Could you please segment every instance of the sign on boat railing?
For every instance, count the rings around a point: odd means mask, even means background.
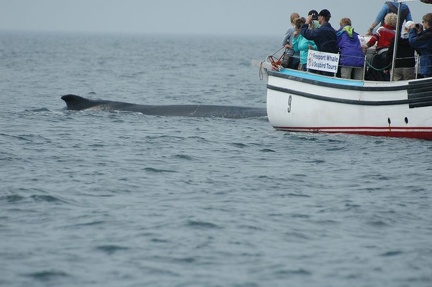
[[[308,51],[307,65],[307,69],[319,70],[320,71],[333,73],[337,73],[338,69],[339,57],[341,55],[337,54],[329,53],[312,50]]]

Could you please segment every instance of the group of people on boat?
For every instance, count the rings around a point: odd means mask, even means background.
[[[418,78],[432,77],[432,13],[428,13],[423,16],[421,24],[413,22],[412,16],[409,8],[405,3],[401,4],[401,10],[399,14],[399,27],[396,28],[398,21],[398,4],[391,1],[386,1],[364,38],[354,31],[350,18],[342,18],[339,23],[340,29],[334,29],[329,22],[331,15],[330,10],[324,9],[319,12],[311,10],[306,18],[302,17],[297,13],[292,13],[290,17],[291,26],[287,31],[282,43],[285,48],[285,52],[281,63],[282,67],[306,71],[308,52],[311,49],[340,55],[339,63],[338,76],[342,78],[362,80],[386,81],[390,80],[390,71],[394,63],[393,80],[406,80]],[[310,70],[310,71],[333,77],[333,73]],[[395,42],[397,43],[395,61],[393,61]],[[375,52],[368,52],[369,48],[373,48]],[[421,57],[416,62],[416,54]],[[366,41],[361,41],[365,38],[370,38]],[[396,35],[401,36],[396,39]]]

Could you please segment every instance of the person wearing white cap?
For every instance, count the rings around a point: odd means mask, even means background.
[[[409,21],[405,23],[401,36],[398,40],[397,50],[394,69],[393,72],[393,80],[397,81],[402,80],[409,80],[415,78],[415,52],[414,48],[410,46],[408,36],[409,38],[409,30],[413,22]],[[388,49],[386,57],[387,66],[389,66],[389,71],[393,62],[394,45],[395,39],[394,37]]]

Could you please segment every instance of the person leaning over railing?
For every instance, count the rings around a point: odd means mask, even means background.
[[[341,78],[362,80],[363,76],[364,58],[363,52],[358,35],[354,30],[351,25],[351,20],[348,18],[342,18],[340,22],[340,29],[336,32],[337,38],[337,45],[339,49],[340,57],[339,66],[340,64],[340,72]]]
[[[409,35],[409,42],[412,47],[415,48],[420,55],[420,73],[422,78],[432,77],[432,13],[426,13],[422,18],[422,22],[424,30],[420,32],[416,29],[416,25],[419,25],[413,23],[410,28]]]

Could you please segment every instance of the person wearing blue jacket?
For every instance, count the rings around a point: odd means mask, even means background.
[[[379,24],[383,25],[385,16],[389,13],[393,13],[398,14],[398,3],[391,1],[386,1],[383,5],[376,18],[372,24],[371,25],[366,34],[367,35],[372,35],[373,33],[374,28],[378,26],[378,24]],[[405,3],[401,3],[401,10],[399,26],[399,30],[400,32],[404,21],[412,21],[412,16],[409,7]]]
[[[314,41],[317,47],[318,51],[322,52],[331,53],[335,54],[338,53],[336,32],[329,22],[331,15],[327,9],[322,9],[318,15],[318,21],[321,26],[316,29],[309,29],[309,25],[312,20],[312,15],[309,15],[305,23],[301,28],[301,34],[305,39]],[[333,76],[333,73],[321,71],[318,73],[327,76]]]
[[[309,40],[313,40],[318,47],[318,51],[332,53],[338,53],[336,38],[336,32],[329,22],[331,15],[327,9],[322,9],[318,15],[318,21],[321,26],[316,29],[309,29],[309,25],[312,20],[312,15],[309,15],[307,19],[305,24],[301,28],[301,33],[303,37]]]
[[[341,78],[362,80],[363,78],[364,56],[363,52],[358,35],[354,30],[351,25],[351,20],[348,18],[342,18],[340,22],[340,29],[336,32],[337,38],[337,45],[339,49],[340,57],[339,63],[340,67]]]
[[[416,29],[416,24],[412,23],[409,33],[409,43],[420,55],[420,73],[423,78],[432,77],[432,13],[426,13],[422,18],[422,22],[424,30],[420,32]]]

